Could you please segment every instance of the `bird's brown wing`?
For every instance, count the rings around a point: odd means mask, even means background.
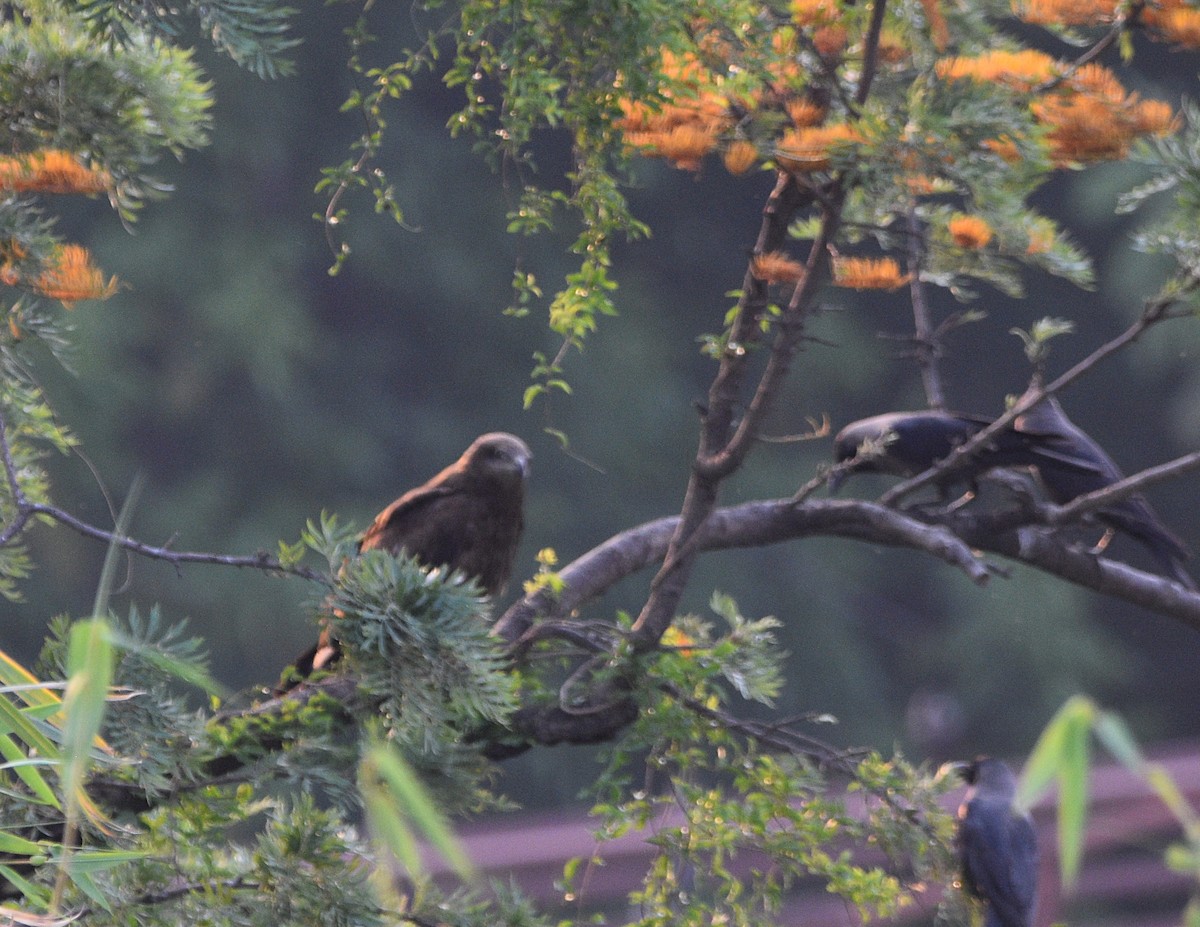
[[[402,547],[414,555],[425,561],[429,559],[421,553],[420,544],[415,542],[436,503],[454,494],[456,490],[453,485],[434,485],[426,484],[405,493],[379,513],[360,539],[358,547],[360,552],[375,549],[385,549],[396,555]]]

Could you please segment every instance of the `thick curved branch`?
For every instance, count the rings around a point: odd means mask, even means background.
[[[872,502],[853,500],[816,500],[798,504],[789,499],[750,502],[714,510],[696,538],[699,551],[761,546],[812,536],[846,537],[871,543],[922,550],[964,570],[975,582],[983,582],[991,572],[971,550],[977,549],[1004,556],[1076,584],[1141,606],[1200,630],[1200,594],[1190,593],[1171,581],[1063,543],[1044,528],[1020,525],[1035,516],[1024,513],[977,516],[958,513],[944,525],[931,524],[909,513],[900,512]],[[565,567],[559,574],[565,584],[557,599],[540,591],[513,604],[495,625],[495,633],[522,651],[521,638],[539,618],[564,618],[630,575],[653,565],[664,556],[680,518],[671,517],[649,522],[616,535]]]

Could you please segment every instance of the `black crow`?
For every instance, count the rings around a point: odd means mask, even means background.
[[[1017,778],[1003,761],[982,756],[958,770],[970,787],[958,812],[957,844],[964,886],[970,894],[982,900],[986,907],[985,927],[1032,927],[1036,897],[1038,854],[1035,832],[1030,818],[1012,807]]]
[[[1108,454],[1088,435],[1071,422],[1054,396],[1047,396],[1027,412],[1017,417],[1013,425],[1015,432],[1030,437],[1031,459],[1050,498],[1058,504],[1064,504],[1081,495],[1102,489],[1124,478],[1124,474]],[[1167,529],[1142,495],[1136,494],[1099,510],[1096,515],[1101,522],[1136,539],[1146,546],[1168,575],[1190,590],[1198,589],[1195,582],[1181,564],[1191,556],[1185,545]]]
[[[991,420],[984,417],[938,410],[922,410],[881,414],[849,423],[835,438],[835,460],[839,463],[854,460],[855,464],[844,471],[832,474],[829,483],[831,491],[835,491],[850,472],[871,472],[910,477],[928,469],[990,424]],[[943,499],[951,486],[966,483],[972,490],[977,477],[993,467],[1028,465],[1028,439],[1011,431],[1002,431],[961,466],[938,477],[935,483]]]

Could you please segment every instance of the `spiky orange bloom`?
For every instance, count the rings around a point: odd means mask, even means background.
[[[777,144],[776,160],[781,168],[795,172],[803,172],[823,170],[829,166],[829,156],[832,148],[862,142],[862,136],[849,125],[839,123],[826,126],[806,127],[785,132]]]
[[[1143,10],[1142,21],[1148,26],[1151,37],[1187,48],[1200,48],[1200,10],[1177,7],[1162,9],[1148,7]]]
[[[837,0],[791,0],[791,8],[792,20],[796,25],[803,26],[825,25],[837,21],[840,17]]]
[[[32,284],[32,288],[42,296],[60,300],[69,307],[75,302],[87,299],[105,299],[117,291],[116,277],[105,280],[102,273],[92,262],[90,253],[81,245],[67,245],[60,248],[55,256],[53,265],[46,268]]]
[[[1116,74],[1103,65],[1092,63],[1080,68],[1069,77],[1066,82],[1069,87],[1113,105],[1121,105],[1127,100],[1127,93]]]
[[[1054,77],[1058,68],[1056,60],[1047,54],[1031,49],[1016,51],[994,50],[977,57],[957,57],[939,60],[935,67],[937,75],[945,80],[970,79],[981,83],[998,82],[1019,90],[1027,90]]]
[[[905,177],[904,182],[909,192],[915,196],[924,196],[931,195],[938,191],[938,181],[934,178],[925,174],[913,174]]]
[[[1017,0],[1013,4],[1013,9],[1016,16],[1026,22],[1038,25],[1084,26],[1110,22],[1115,18],[1117,0]]]
[[[803,128],[818,125],[824,120],[826,113],[824,108],[804,98],[798,98],[787,101],[786,108],[789,116],[794,126],[798,128]]]
[[[14,286],[18,284],[20,277],[15,265],[27,256],[27,248],[15,239],[10,239],[0,243],[0,283],[9,286]]]
[[[1166,101],[1152,100],[1144,100],[1137,103],[1134,108],[1133,117],[1139,134],[1167,135],[1173,132],[1178,128],[1180,120]]]
[[[758,158],[758,151],[750,141],[743,139],[737,139],[730,143],[726,149],[724,156],[724,165],[731,174],[740,175],[746,172],[754,165]]]
[[[106,190],[111,180],[106,172],[87,167],[74,155],[59,150],[47,150],[26,155],[0,158],[0,189],[16,192],[29,192],[91,195]]]
[[[1081,94],[1056,95],[1031,103],[1031,110],[1038,121],[1049,127],[1048,140],[1052,160],[1058,166],[1124,158],[1127,153],[1136,127],[1127,114],[1099,99]]]
[[[897,262],[890,258],[874,259],[839,257],[833,260],[833,275],[835,285],[855,289],[879,289],[892,290],[904,285],[911,279],[910,275],[901,273]]]
[[[765,254],[755,255],[751,260],[751,273],[758,279],[768,283],[796,283],[804,277],[805,273],[804,265],[787,256],[784,252],[776,251]]]
[[[812,37],[814,46],[819,54],[827,58],[836,56],[846,48],[848,37],[848,31],[844,26],[837,24],[831,24],[815,30]]]
[[[993,230],[985,220],[977,216],[964,214],[957,214],[948,221],[948,231],[955,244],[961,248],[971,250],[979,250],[987,246],[993,238]]]
[[[688,170],[698,170],[701,158],[716,147],[717,141],[716,131],[696,124],[684,124],[660,135],[654,142],[654,149],[657,154],[670,160],[675,167]]]
[[[998,138],[985,140],[982,144],[987,149],[1007,163],[1015,164],[1021,160],[1021,155],[1016,143],[1010,136],[1005,135]]]
[[[668,158],[678,167],[695,170],[704,154],[716,147],[718,137],[731,123],[729,104],[721,92],[722,79],[710,71],[693,55],[679,56],[665,49],[662,56],[662,70],[679,87],[663,90],[664,102],[654,105],[627,99],[618,102],[624,115],[618,122],[627,144],[648,154]]]

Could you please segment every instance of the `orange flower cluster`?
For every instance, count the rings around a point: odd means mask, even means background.
[[[999,83],[1017,90],[1027,90],[1054,77],[1057,72],[1057,62],[1050,55],[1031,49],[1017,51],[995,50],[976,57],[957,57],[939,60],[935,66],[938,77],[950,80],[969,79],[981,83]]]
[[[1113,72],[1101,65],[1093,63],[1083,66],[1030,105],[1034,117],[1048,129],[1047,142],[1052,160],[1058,166],[1123,158],[1134,138],[1148,134],[1166,134],[1174,129],[1177,121],[1169,106],[1161,101],[1140,100],[1137,94],[1127,92]],[[1020,91],[1027,91],[1054,78],[1059,70],[1058,63],[1048,55],[1034,50],[1017,52],[991,52],[975,58],[955,58],[940,60],[935,69],[943,79],[966,79],[1000,83]],[[994,139],[985,146],[1009,163],[1019,160],[1019,152],[1011,139]]]
[[[1014,15],[1028,23],[1045,26],[1086,26],[1112,22],[1115,17],[1119,0],[1016,0],[1013,5]]]
[[[66,245],[57,250],[51,264],[43,269],[37,277],[31,280],[24,280],[14,264],[25,252],[16,242],[3,249],[6,257],[0,267],[0,283],[11,286],[26,285],[41,296],[62,301],[69,308],[76,302],[88,299],[106,299],[117,291],[116,277],[105,280],[103,274],[92,262],[90,253],[81,245]]]
[[[1182,0],[1159,0],[1143,9],[1141,20],[1147,27],[1149,35],[1153,38],[1190,49],[1200,48],[1200,10],[1185,6]]]
[[[110,177],[107,172],[86,166],[73,154],[56,150],[47,150],[30,154],[0,158],[0,190],[27,192],[92,195],[104,191],[110,185]]]
[[[777,143],[776,160],[781,168],[796,173],[824,170],[829,167],[831,150],[836,147],[861,143],[864,139],[855,129],[848,125],[839,123],[822,126],[804,127],[786,131]]]
[[[703,156],[716,148],[720,134],[731,124],[728,102],[720,92],[721,80],[692,56],[679,57],[668,50],[663,50],[663,71],[681,87],[680,92],[665,92],[667,100],[659,109],[643,102],[621,101],[623,116],[619,123],[628,144],[649,154],[666,158],[678,167],[696,171]]]
[[[1031,109],[1037,120],[1049,128],[1047,139],[1051,156],[1057,166],[1123,158],[1134,138],[1149,134],[1166,134],[1174,129],[1176,120],[1169,105],[1161,101],[1139,99],[1136,93],[1127,93],[1114,74],[1102,65],[1090,64],[1081,68],[1050,95],[1031,104]]]
[[[977,216],[963,214],[959,214],[952,217],[948,223],[948,230],[951,238],[958,247],[970,250],[979,250],[987,246],[993,238],[993,230],[985,220]]]
[[[835,285],[842,287],[856,289],[878,289],[891,290],[899,288],[909,282],[911,275],[901,273],[898,263],[892,258],[871,259],[846,257],[835,257],[833,261],[833,276]]]
[[[756,162],[758,158],[758,153],[753,143],[744,139],[736,139],[727,146],[724,156],[724,165],[731,174],[740,175],[749,170]]]
[[[805,269],[804,265],[787,256],[784,252],[777,251],[764,254],[754,255],[751,260],[751,272],[755,278],[768,283],[797,283],[805,276]]]

